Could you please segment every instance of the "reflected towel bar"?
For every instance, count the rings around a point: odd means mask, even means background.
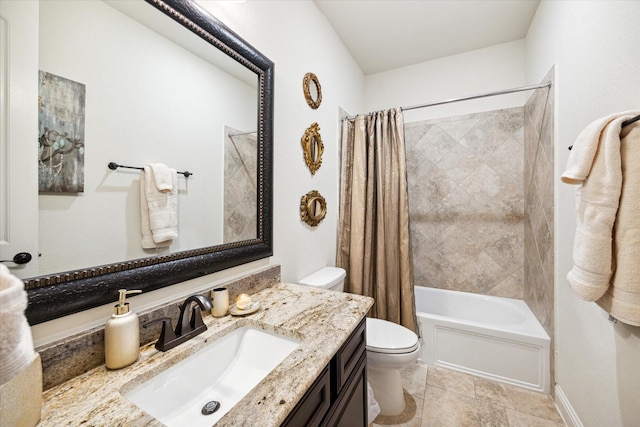
[[[120,165],[114,162],[110,162],[107,167],[112,170],[116,170],[118,168],[125,168],[143,170],[145,169],[142,167],[138,167],[130,166]],[[186,171],[183,172],[177,171],[178,174],[182,174],[187,178],[192,175],[194,174],[192,172]]]

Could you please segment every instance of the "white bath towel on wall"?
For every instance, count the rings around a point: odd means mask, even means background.
[[[621,159],[623,180],[620,201],[614,227],[614,251],[615,269],[611,283],[606,292],[596,303],[620,321],[635,326],[640,326],[640,121],[621,129]]]
[[[589,301],[597,301],[608,291],[616,264],[616,254],[613,250],[613,231],[620,202],[623,180],[620,141],[621,126],[623,121],[640,113],[640,111],[630,111],[611,115],[595,121],[585,128],[577,138],[569,158],[566,169],[561,178],[564,183],[581,185],[576,192],[576,230],[573,253],[574,265],[567,276],[570,286],[580,298]]]
[[[24,282],[10,273],[7,267],[0,263],[0,385],[9,381],[30,365],[36,355],[33,345],[31,331],[24,313],[27,306],[27,295],[24,289]]]
[[[178,235],[177,188],[177,171],[162,164],[156,164],[144,165],[144,172],[140,178],[141,216],[142,248],[153,248],[169,246]]]
[[[620,153],[620,130],[624,114],[614,114],[593,122],[584,129],[576,139],[569,157],[566,169],[561,178],[564,183],[581,185],[576,192],[576,228],[573,252],[574,265],[567,277],[570,285],[579,297],[588,301],[596,301],[605,293],[609,285],[613,269],[612,260],[612,231],[618,206],[622,180]]]

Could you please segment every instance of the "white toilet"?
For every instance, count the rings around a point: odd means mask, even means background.
[[[374,396],[380,407],[380,414],[385,415],[397,415],[403,412],[405,408],[405,404],[400,374],[400,369],[413,363],[419,358],[420,346],[417,335],[409,329],[395,323],[380,319],[366,318],[367,357],[367,371],[368,381],[373,389]],[[326,267],[298,281],[302,285],[342,292],[344,288],[345,270],[337,267]]]

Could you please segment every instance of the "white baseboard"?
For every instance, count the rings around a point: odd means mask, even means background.
[[[562,390],[559,385],[555,384],[555,402],[559,413],[563,419],[566,426],[569,427],[584,427],[577,414],[571,405],[567,397]]]

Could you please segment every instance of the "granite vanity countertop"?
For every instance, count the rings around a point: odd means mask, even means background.
[[[252,299],[262,304],[256,313],[242,317],[227,316],[220,318],[206,316],[204,320],[208,328],[206,332],[166,352],[157,352],[152,343],[142,347],[139,360],[129,367],[114,371],[107,370],[103,365],[44,392],[42,418],[38,426],[162,426],[163,424],[141,410],[121,395],[195,352],[217,338],[237,328],[248,325],[279,333],[301,341],[301,345],[217,422],[216,426],[279,426],[369,310],[373,303],[371,298],[352,294],[320,290],[293,284],[281,283],[252,295]]]

